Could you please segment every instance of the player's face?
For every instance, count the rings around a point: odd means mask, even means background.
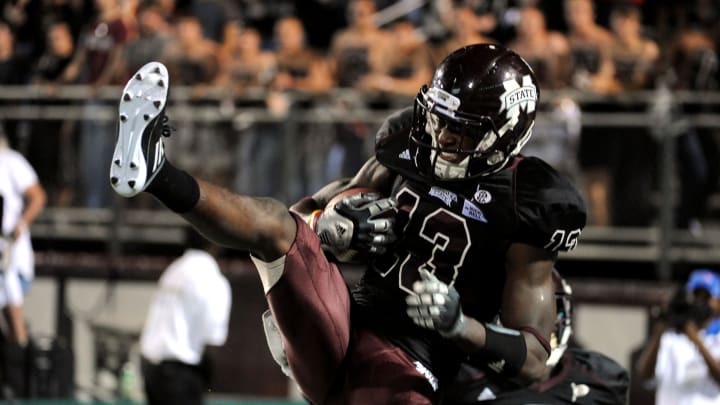
[[[453,128],[444,120],[436,114],[428,112],[427,117],[426,132],[433,137],[433,141],[441,150],[439,157],[450,163],[460,163],[471,153],[459,151],[470,151],[474,150],[476,146],[476,142],[474,138],[470,136],[463,136],[459,129]]]

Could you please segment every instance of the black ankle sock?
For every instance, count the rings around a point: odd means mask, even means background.
[[[173,166],[167,159],[156,176],[145,190],[151,194],[171,210],[177,213],[184,213],[189,211],[196,205],[200,195],[199,185],[195,179],[187,173]]]

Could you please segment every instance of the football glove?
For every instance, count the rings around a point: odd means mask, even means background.
[[[414,323],[422,327],[435,330],[444,337],[455,337],[462,333],[465,322],[460,303],[460,296],[455,288],[444,283],[427,270],[419,270],[421,279],[413,284],[414,294],[406,296],[407,313]]]
[[[315,229],[323,244],[341,251],[351,249],[377,254],[385,253],[388,245],[394,242],[396,238],[393,230],[395,201],[390,198],[381,198],[377,193],[359,193],[344,198],[333,206],[325,209],[319,216],[315,225]]]

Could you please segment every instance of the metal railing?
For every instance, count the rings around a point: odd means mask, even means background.
[[[656,225],[646,228],[589,227],[584,231],[582,242],[576,250],[561,257],[568,260],[583,260],[652,261],[656,263],[657,279],[670,281],[673,263],[680,261],[720,265],[720,230],[706,229],[702,240],[673,228],[674,162],[674,138],[688,127],[720,129],[720,92],[693,92],[661,89],[607,96],[571,91],[546,91],[542,93],[541,106],[564,97],[572,98],[582,106],[600,104],[617,106],[612,112],[583,111],[582,127],[613,127],[647,128],[657,141],[660,161],[660,196],[658,200],[660,218]],[[367,100],[379,98],[341,89],[319,96],[288,93],[290,108],[285,114],[273,113],[262,106],[267,94],[261,89],[250,90],[241,97],[231,96],[222,88],[208,88],[201,98],[195,97],[193,87],[176,86],[172,89],[167,111],[173,120],[182,123],[228,123],[235,126],[245,126],[263,122],[282,124],[287,131],[286,142],[292,142],[298,125],[310,123],[328,124],[359,121],[379,125],[391,111],[413,101],[406,97],[380,97],[388,108],[376,109],[369,107]],[[124,209],[112,209],[52,208],[45,211],[33,227],[35,238],[49,238],[123,242],[130,239],[154,242],[180,243],[184,223],[173,214]],[[115,121],[117,113],[115,103],[122,89],[118,86],[93,89],[87,86],[59,86],[0,86],[0,120],[29,121],[58,120],[81,120]],[[293,166],[293,143],[283,149],[286,165],[279,174],[287,185]],[[104,101],[88,116],[83,104],[89,99]],[[684,104],[699,107],[692,113],[682,113]],[[541,112],[538,117],[539,122],[546,119]]]

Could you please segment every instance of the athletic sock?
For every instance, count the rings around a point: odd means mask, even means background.
[[[200,195],[199,185],[195,179],[186,172],[175,167],[166,159],[156,176],[145,190],[154,196],[167,207],[171,210],[177,213],[184,213],[190,211],[198,202]]]

